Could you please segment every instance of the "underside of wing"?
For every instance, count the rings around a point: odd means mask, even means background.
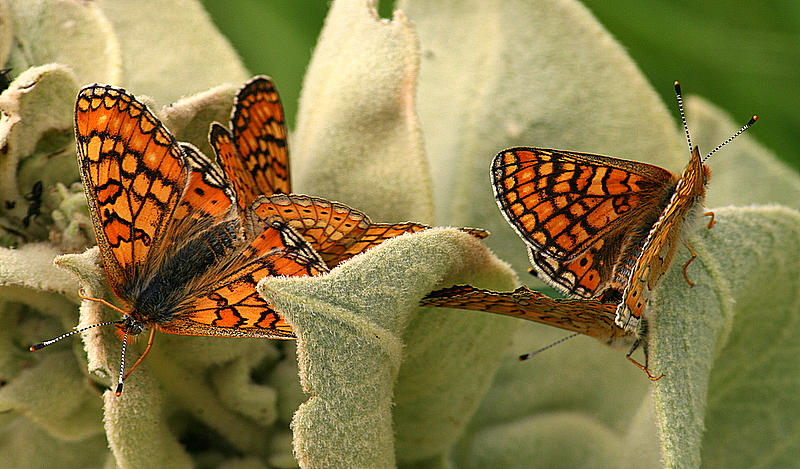
[[[235,102],[230,124],[230,130],[218,124],[211,125],[210,140],[225,173],[232,183],[238,198],[240,210],[244,213],[258,196],[290,192],[289,166],[287,144],[287,132],[281,103],[273,82],[268,77],[260,76],[252,79],[238,92]]]
[[[114,292],[123,299],[130,300],[130,292],[126,291],[134,279],[140,279],[156,266],[149,258],[163,240],[163,234],[184,191],[187,178],[187,169],[181,149],[169,132],[147,108],[124,90],[107,85],[92,85],[81,90],[77,98],[75,114],[75,130],[81,175],[105,269]]]
[[[271,195],[275,193],[291,193],[285,119],[280,99],[274,84],[269,77],[259,76],[249,81],[237,95],[231,122],[231,129],[238,152],[244,163],[245,169],[252,174],[262,195]]]
[[[616,306],[597,301],[573,299],[553,299],[523,286],[511,292],[498,292],[476,288],[469,285],[459,285],[433,292],[421,300],[420,305],[473,310],[506,315],[529,320],[590,336],[609,345],[631,345],[636,341],[637,337],[616,326],[614,322]]]
[[[210,143],[216,154],[218,161],[224,172],[225,178],[229,181],[235,194],[235,199],[239,212],[244,222],[244,214],[249,206],[250,201],[254,200],[259,196],[258,189],[252,175],[244,169],[243,163],[237,155],[231,134],[226,128],[217,123],[212,123],[209,135]]]
[[[659,280],[669,267],[688,220],[693,219],[698,208],[702,206],[710,171],[703,163],[697,147],[694,147],[690,161],[671,198],[658,219],[653,224],[638,254],[635,264],[631,267],[630,282],[624,291],[622,300],[617,310],[617,324],[629,330],[637,330],[640,319],[644,316],[646,306]]]

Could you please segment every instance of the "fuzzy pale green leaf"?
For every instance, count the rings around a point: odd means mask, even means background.
[[[56,268],[53,264],[53,258],[60,253],[52,245],[43,243],[28,244],[16,249],[10,249],[0,248],[0,285],[6,287],[17,286],[44,291],[54,292],[70,296],[74,298],[78,288],[78,284],[72,277],[62,270]],[[9,298],[5,294],[3,298]],[[35,305],[40,307],[45,305]]]
[[[373,8],[374,0],[336,0],[332,5],[304,81],[295,135],[291,142],[295,190],[341,201],[366,212],[377,221],[408,221],[432,222],[433,216],[429,175],[415,110],[415,83],[418,65],[417,39],[407,18],[399,11],[391,21],[379,19]]]
[[[507,265],[498,261],[479,241],[466,234],[449,229],[436,229],[395,238],[357,257],[324,276],[308,278],[265,278],[259,290],[284,313],[297,334],[301,382],[311,398],[297,410],[293,423],[296,453],[302,467],[387,467],[445,455],[461,432],[488,386],[517,322],[506,318],[435,309],[416,312],[415,304],[425,293],[439,286],[468,281],[504,290],[515,282]]]
[[[441,223],[482,226],[494,233],[487,243],[520,271],[528,264],[523,246],[494,205],[489,178],[490,160],[501,150],[515,146],[529,146],[590,152],[657,163],[678,170],[688,158],[667,109],[623,49],[578,2],[543,0],[520,2],[491,1],[483,2],[402,0],[399,5],[413,21],[420,38],[422,58],[418,88],[418,109],[434,183],[437,220]]]
[[[689,274],[697,286],[688,288],[678,268],[673,268],[665,277],[653,307],[658,311],[652,353],[654,367],[668,374],[655,387],[656,409],[661,418],[666,467],[700,467],[702,453],[702,467],[750,468],[754,467],[775,468],[792,466],[800,456],[800,442],[797,438],[798,425],[792,414],[800,405],[800,392],[791,384],[800,378],[792,359],[800,348],[796,319],[800,313],[800,213],[778,206],[715,209],[717,224],[710,230],[702,229],[690,241],[700,257],[689,267]]]
[[[133,94],[147,94],[159,103],[172,103],[184,96],[203,91],[223,83],[243,83],[249,75],[229,43],[215,27],[199,1],[193,0],[127,0],[102,2],[100,6],[111,24],[120,44],[122,69],[121,81],[113,83],[124,87]]]
[[[14,28],[12,24],[10,24],[11,10],[8,1],[2,0],[0,2],[0,63],[7,64],[14,41]]]
[[[21,219],[25,214],[27,203],[23,196],[29,192],[35,181],[40,180],[47,186],[60,182],[70,183],[77,178],[77,168],[72,140],[72,111],[78,87],[71,71],[63,65],[53,64],[32,68],[21,74],[0,96],[0,108],[4,116],[0,123],[0,144],[3,150],[0,159],[0,198],[17,202],[13,215]]]
[[[415,22],[423,51],[419,87],[419,111],[437,194],[437,213],[441,221],[458,224],[476,224],[494,231],[487,243],[521,269],[527,264],[523,246],[496,211],[487,179],[490,159],[500,150],[513,146],[538,146],[599,153],[656,163],[678,173],[688,159],[686,144],[667,111],[619,45],[608,36],[582,6],[569,2],[536,1],[521,3],[495,2],[485,3],[403,1],[401,6]],[[469,467],[474,460],[486,462],[475,445],[480,435],[503,424],[492,415],[514,414],[523,395],[534,413],[543,406],[550,393],[567,407],[583,412],[585,399],[593,403],[591,416],[619,432],[627,442],[655,440],[652,419],[632,419],[651,403],[646,399],[647,382],[632,372],[624,378],[614,376],[605,362],[621,357],[598,359],[600,353],[588,348],[578,359],[567,360],[568,350],[581,351],[585,346],[568,343],[546,353],[556,355],[550,367],[543,366],[536,376],[523,374],[517,364],[507,364],[509,394],[498,397],[497,381],[474,421],[476,441],[467,436],[459,447],[458,463]],[[797,202],[797,177],[744,135],[709,161],[713,174],[709,191],[711,203]],[[695,142],[708,151],[736,131],[729,118],[691,99],[687,112]],[[590,453],[585,449],[599,446],[585,434],[561,445],[565,462],[574,451],[595,462],[603,455],[598,467],[660,467],[659,456],[637,459],[629,451]],[[658,413],[662,433],[678,424],[696,431],[703,421],[702,400],[711,365],[707,356],[705,365],[683,372],[683,379],[696,382],[691,399],[681,401],[695,409],[693,427],[683,422],[684,413]],[[708,311],[702,325],[685,324],[684,328],[696,328],[700,350],[720,341],[714,303],[697,297],[691,311]],[[663,446],[671,462],[686,457],[697,465],[699,439],[686,435]],[[542,347],[548,343],[542,327],[530,327],[524,337],[540,337]],[[724,281],[709,284],[713,296],[725,296]],[[565,399],[577,388],[594,390],[576,400]],[[675,258],[678,270],[688,255],[682,248]],[[747,271],[727,271],[725,279],[749,275]],[[499,466],[514,455],[497,453]],[[674,294],[668,285],[659,294],[663,299]],[[689,285],[673,284],[677,297]],[[545,379],[546,394],[532,381]],[[603,443],[609,433],[598,431],[596,440]],[[612,393],[617,399],[597,399],[604,393]],[[667,333],[652,336],[651,343],[661,340]],[[616,447],[630,448],[620,438]],[[751,191],[742,190],[752,184],[758,187]],[[524,391],[525,384],[537,392]],[[575,361],[574,369],[564,365]]]
[[[68,67],[74,72],[78,84],[84,84],[96,81],[114,83],[119,82],[121,61],[118,39],[105,15],[95,3],[76,0],[25,0],[11,2],[15,40],[7,66],[12,68],[12,76],[18,75],[28,68],[53,63],[58,63]],[[102,2],[107,4],[120,2]]]
[[[211,122],[218,122],[228,128],[234,99],[241,85],[232,85],[224,84],[182,99],[162,109],[158,114],[164,124],[178,141],[191,143],[207,155],[214,155],[214,151],[209,142],[209,130]]]

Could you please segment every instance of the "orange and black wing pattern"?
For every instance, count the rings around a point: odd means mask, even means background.
[[[243,214],[252,204],[258,196],[290,192],[290,178],[285,119],[279,96],[271,79],[263,76],[258,76],[247,82],[238,93],[234,105],[229,130],[217,123],[211,125],[210,141],[225,172],[232,183],[237,196],[240,210]]]
[[[191,144],[181,143],[181,147],[185,156],[187,164],[190,170],[185,191],[173,216],[175,224],[187,217],[193,221],[210,219],[214,221],[219,221],[227,216],[232,209],[235,199],[235,195],[229,181],[207,156]]]
[[[431,228],[427,225],[411,222],[391,224],[387,223],[373,223],[367,215],[344,204],[310,196],[291,194],[279,194],[259,199],[253,206],[255,213],[261,218],[276,216],[284,220],[302,235],[320,255],[328,267],[332,268],[356,255],[380,244],[389,239],[407,233],[419,232]],[[489,235],[487,231],[478,229],[463,229],[468,233],[481,239]]]
[[[469,285],[457,285],[433,292],[421,299],[420,306],[429,306],[464,309],[505,315],[534,321],[592,337],[611,346],[631,346],[637,341],[637,336],[615,325],[616,305],[602,303],[598,301],[578,299],[554,299],[523,286],[511,292],[498,292],[476,288]]]
[[[291,328],[274,308],[257,293],[256,286],[261,279],[268,276],[314,276],[328,271],[320,258],[302,237],[281,220],[272,218],[261,222],[260,234],[256,236],[245,246],[215,266],[211,266],[206,274],[197,279],[193,295],[187,295],[181,305],[177,307],[171,321],[159,327],[166,332],[188,335],[277,338],[295,338]]]
[[[546,280],[555,287],[570,295],[590,298],[609,288],[623,290],[627,278],[624,274],[616,275],[612,273],[620,258],[637,258],[648,232],[667,204],[678,178],[666,170],[647,164],[590,154],[538,148],[512,148],[499,153],[493,161],[491,173],[496,200],[504,216],[529,247],[533,264]]]
[[[181,148],[159,120],[131,95],[121,89],[106,85],[94,85],[82,89],[77,98],[75,116],[75,128],[81,175],[103,263],[113,290],[121,298],[129,302],[133,300],[130,288],[133,282],[144,277],[156,267],[151,258],[153,252],[161,249],[164,242],[163,235],[185,189],[188,170]]]
[[[81,90],[76,106],[76,131],[81,172],[104,264],[115,293],[128,304],[125,313],[139,326],[130,330],[152,327],[177,334],[252,337],[294,337],[280,315],[256,293],[256,282],[268,275],[315,275],[327,270],[323,262],[303,238],[282,221],[275,219],[260,219],[250,212],[247,216],[249,231],[244,233],[230,184],[208,158],[190,145],[177,143],[161,122],[130,94],[121,89],[105,85],[94,85]]]

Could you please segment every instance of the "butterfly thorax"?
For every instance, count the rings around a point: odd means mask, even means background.
[[[705,194],[705,187],[710,177],[710,169],[702,163],[697,146],[692,150],[692,157],[682,176],[673,190],[668,202],[653,225],[638,255],[629,276],[630,280],[625,289],[623,302],[619,304],[617,311],[617,324],[629,330],[635,330],[639,321],[647,312],[645,308],[658,280],[666,271],[670,264],[685,227],[691,225],[690,221],[696,218],[694,214],[702,205]]]
[[[700,156],[698,147],[694,147],[691,158],[675,190],[675,197],[687,197],[693,199],[702,198],[705,194],[705,188],[710,178],[710,168],[704,164]]]
[[[196,279],[223,261],[239,244],[239,225],[237,220],[231,220],[216,225],[200,232],[189,240],[166,240],[181,245],[163,261],[163,265],[157,269],[143,282],[134,284],[124,292],[133,307],[130,315],[136,320],[146,324],[164,324],[171,321],[186,298],[186,293]]]

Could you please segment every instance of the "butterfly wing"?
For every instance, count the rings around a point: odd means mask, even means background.
[[[202,219],[211,219],[218,221],[225,217],[231,209],[235,199],[232,187],[221,171],[216,168],[209,158],[192,145],[187,143],[180,143],[190,170],[185,191],[173,216],[177,225],[185,218],[195,221]]]
[[[504,216],[530,248],[533,265],[550,284],[569,295],[591,298],[610,288],[622,289],[627,281],[624,274],[616,275],[613,269],[631,251],[635,260],[649,230],[665,206],[677,179],[672,173],[652,165],[590,154],[535,148],[513,148],[499,153],[493,161],[491,174],[496,200]]]
[[[81,176],[105,270],[113,290],[121,299],[132,301],[130,287],[135,280],[142,278],[156,266],[150,257],[164,240],[163,234],[169,224],[186,185],[187,169],[181,149],[172,136],[147,108],[124,90],[106,85],[91,85],[81,90],[76,101],[75,126],[77,149]]]
[[[260,222],[263,230],[245,246],[231,253],[219,262],[219,267],[208,271],[187,287],[195,294],[184,295],[185,299],[168,322],[159,326],[163,331],[176,334],[189,335],[236,337],[295,338],[291,328],[277,311],[257,293],[256,287],[259,280],[267,276],[309,276],[327,272],[327,268],[319,257],[303,238],[282,221],[274,218]]]
[[[320,255],[327,265],[332,268],[342,262],[387,240],[405,233],[411,233],[429,229],[428,225],[410,222],[394,224],[372,223],[367,215],[344,204],[330,201],[321,198],[299,195],[276,194],[270,197],[262,197],[255,203],[253,209],[260,218],[276,216],[284,220],[302,235]],[[489,234],[483,230],[472,229],[468,231],[477,237],[484,237]]]
[[[526,319],[586,335],[612,346],[630,346],[637,340],[636,336],[614,324],[616,305],[602,303],[598,301],[575,299],[553,299],[523,286],[511,292],[498,292],[476,288],[469,285],[457,285],[452,287],[432,292],[421,300],[420,305],[464,309],[494,313]]]
[[[231,180],[239,201],[240,210],[243,214],[258,196],[290,192],[289,167],[287,144],[287,133],[282,106],[274,84],[269,77],[259,76],[249,81],[237,94],[231,119],[231,131],[217,124],[212,125],[210,141],[227,176]]]

